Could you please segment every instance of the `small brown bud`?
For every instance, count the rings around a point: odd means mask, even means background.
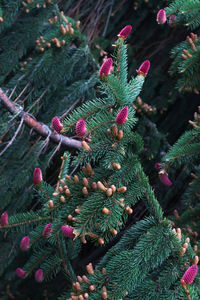
[[[77,279],[79,283],[83,283],[82,277],[78,275],[77,278]]]
[[[61,186],[58,188],[59,192],[63,192],[63,188]]]
[[[89,185],[88,180],[85,176],[82,180],[83,184],[86,188],[89,188]]]
[[[177,210],[173,210],[175,211],[173,213],[176,220],[179,220],[180,218]]]
[[[88,278],[84,275],[83,274],[82,278],[85,283],[88,283]]]
[[[64,190],[68,189],[68,186],[66,184],[63,188]]]
[[[108,188],[106,192],[106,194],[108,197],[112,196],[113,192],[112,188]]]
[[[119,130],[117,137],[118,140],[121,140],[123,137],[123,130]]]
[[[84,187],[82,188],[82,192],[86,197],[88,195],[88,191],[86,187]]]
[[[51,195],[53,195],[53,197],[56,197],[60,194],[56,192],[55,192]]]
[[[101,238],[98,238],[98,243],[101,245],[105,244],[104,243],[104,242],[103,238],[99,237]]]
[[[66,196],[69,197],[71,196],[71,193],[69,189],[66,189],[65,192]]]
[[[111,185],[111,190],[112,188],[113,193],[116,192],[116,186],[115,185]]]
[[[89,176],[92,176],[93,172],[91,165],[88,163],[86,163],[86,168]]]
[[[197,253],[198,251],[198,246],[196,245],[194,245],[194,252]]]
[[[75,213],[79,214],[81,209],[80,205],[79,207],[78,205],[76,209],[75,208]]]
[[[60,182],[62,185],[66,182],[65,181],[64,179],[61,179]]]
[[[112,228],[110,230],[111,234],[116,235],[117,235],[117,230],[116,230]]]
[[[102,210],[103,214],[110,215],[110,210],[109,209],[104,207]]]
[[[52,209],[54,208],[54,204],[52,200],[49,200],[48,202],[48,206],[51,210]]]
[[[97,184],[98,183],[94,182],[92,184],[92,190],[96,192],[97,190]]]
[[[127,187],[124,186],[119,188],[118,187],[117,192],[122,193],[126,192],[127,188]]]
[[[79,28],[80,26],[80,21],[78,20],[76,24],[76,28]]]
[[[197,256],[195,256],[193,262],[194,265],[197,265],[199,261],[199,257]]]
[[[132,214],[133,212],[133,211],[128,205],[125,209],[128,214]]]
[[[88,243],[87,242],[85,238],[85,236],[81,236],[80,238],[82,243],[84,244]]]
[[[115,170],[120,170],[121,169],[121,165],[118,163],[113,163],[112,165]]]
[[[86,267],[86,269],[89,275],[90,274],[94,274],[94,270],[92,264],[93,263],[89,263]]]
[[[64,46],[66,42],[64,39],[61,41],[61,45]]]
[[[95,286],[94,285],[90,285],[89,288],[90,291],[94,291],[95,290]]]
[[[61,32],[64,36],[66,34],[66,30],[63,24],[61,24],[60,27]]]
[[[78,298],[78,300],[84,300],[84,299],[83,295],[79,295]]]
[[[181,234],[181,229],[179,228],[177,228],[176,232],[177,230],[177,236],[179,240],[180,242],[182,237]]]
[[[79,183],[79,179],[77,175],[74,175],[74,181],[77,185]]]
[[[65,197],[63,196],[60,197],[60,202],[63,203],[65,203]]]
[[[84,141],[82,141],[82,146],[86,151],[90,151],[91,149],[89,145]]]
[[[73,217],[72,215],[68,215],[67,218],[68,221],[72,221]]]
[[[74,34],[74,30],[71,26],[69,30],[71,36],[72,35]]]
[[[89,298],[89,294],[88,293],[84,293],[84,298]]]
[[[187,249],[188,247],[188,243],[184,243],[183,245],[184,246],[182,247]]]
[[[111,130],[109,129],[108,128],[106,132],[109,134],[111,133]]]
[[[97,184],[98,188],[103,191],[106,192],[107,190],[107,189],[100,180],[99,182],[98,180]]]
[[[71,181],[71,176],[67,175],[66,174],[66,178],[65,176],[66,180]]]
[[[181,252],[180,252],[179,256],[183,256],[186,252],[186,248],[182,248]]]
[[[104,300],[108,299],[108,297],[107,292],[104,291],[102,294],[102,299],[106,299]]]
[[[101,272],[102,272],[103,275],[106,275],[106,268],[102,268]]]
[[[117,137],[118,133],[118,129],[116,125],[114,123],[112,126],[112,133],[114,137]]]

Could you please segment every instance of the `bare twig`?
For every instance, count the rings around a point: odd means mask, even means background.
[[[20,130],[23,124],[23,120],[24,122],[23,117],[22,115],[20,123],[16,131],[15,132],[15,133],[12,138],[6,146],[0,153],[0,156],[3,155],[3,154],[12,144],[16,138],[18,133],[19,133]]]
[[[19,112],[19,117],[23,118],[24,123],[29,127],[34,129],[37,133],[43,137],[47,137],[49,133],[49,131],[51,131],[50,138],[51,141],[57,144],[59,144],[61,137],[61,135],[48,129],[46,125],[40,123],[27,113],[22,110],[19,109],[7,96],[3,91],[4,90],[0,89],[0,100],[1,102],[8,111],[12,114],[18,114]],[[69,148],[73,148],[78,149],[82,148],[81,141],[77,141],[77,140],[62,136],[62,146]]]

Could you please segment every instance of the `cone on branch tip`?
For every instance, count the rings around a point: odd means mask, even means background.
[[[85,123],[85,121],[83,120],[79,120],[78,122],[77,120],[76,127],[76,135],[79,137],[83,137],[85,134],[87,129]]]
[[[1,226],[3,227],[8,225],[8,215],[5,211],[3,214],[2,212],[1,219]]]
[[[164,24],[167,20],[166,14],[164,9],[160,9],[157,14],[157,19],[156,19],[158,24]]]
[[[40,168],[35,168],[33,174],[33,182],[35,185],[39,185],[42,181],[42,172]]]
[[[52,126],[55,131],[60,134],[61,130],[62,130],[63,126],[58,117],[56,115],[52,120]]]
[[[161,170],[158,174],[159,174],[159,178],[162,183],[166,186],[171,186],[172,184],[172,183],[168,177],[168,175],[165,170]]]
[[[137,72],[139,76],[143,76],[145,77],[148,73],[150,66],[150,62],[151,61],[147,60],[143,62],[137,71]]]
[[[74,228],[71,227],[66,225],[62,225],[64,226],[61,226],[61,230],[63,234],[67,237],[71,238],[75,238],[76,235],[73,233],[74,229]]]
[[[132,26],[130,25],[125,26],[123,29],[122,29],[118,35],[119,38],[122,39],[126,39],[128,35],[129,35],[132,29]]]
[[[195,277],[196,277],[198,271],[198,267],[197,265],[193,265],[189,267],[184,274],[181,280],[185,283],[187,284],[191,284],[193,282]]]
[[[123,107],[125,108],[121,109],[117,116],[115,120],[117,124],[123,124],[127,121],[128,111],[128,107]]]
[[[23,237],[20,243],[20,249],[23,251],[27,251],[30,247],[30,238],[28,236],[24,236],[26,237]]]
[[[39,283],[41,283],[43,280],[43,270],[42,269],[38,269],[35,273],[35,280]]]
[[[50,223],[46,225],[43,231],[42,236],[45,238],[49,237],[51,234],[52,228],[52,224]]]
[[[99,71],[99,75],[101,79],[102,77],[102,79],[110,74],[111,72],[113,62],[112,58],[109,58],[105,60],[102,65]]]
[[[17,268],[16,271],[17,276],[21,278],[25,278],[26,277],[26,273],[20,268]]]

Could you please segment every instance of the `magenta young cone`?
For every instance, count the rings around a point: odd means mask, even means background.
[[[1,219],[1,226],[3,227],[8,225],[8,215],[5,211],[3,214],[2,212]]]
[[[166,186],[171,186],[172,184],[172,183],[168,177],[168,174],[163,170],[162,170],[157,174],[159,174],[159,178],[162,183]]]
[[[128,113],[128,109],[127,107],[123,107],[125,108],[121,109],[117,116],[115,120],[117,124],[122,124],[126,122],[127,120]]]
[[[146,76],[148,73],[150,66],[150,62],[151,61],[147,60],[143,62],[137,71],[138,75],[142,76]]]
[[[72,238],[76,237],[75,236],[74,232],[73,234],[74,228],[70,227],[66,225],[63,225],[61,228],[62,233],[67,237]]]
[[[39,283],[41,283],[43,280],[43,270],[42,269],[38,269],[35,273],[35,280]]]
[[[17,268],[16,271],[17,276],[21,278],[25,278],[26,277],[26,273],[20,268]]]
[[[40,168],[35,168],[33,174],[33,183],[36,185],[40,184],[42,181],[42,172]]]
[[[127,37],[130,33],[132,29],[132,26],[130,25],[125,26],[123,29],[122,29],[118,35],[118,37],[122,39],[126,39]]]
[[[30,240],[28,236],[26,236],[22,238],[20,245],[20,249],[23,251],[27,251],[30,247]]]
[[[85,134],[87,129],[86,128],[85,121],[83,120],[79,120],[78,122],[77,120],[76,127],[76,133],[78,137],[83,137]]]
[[[113,61],[112,58],[109,58],[105,60],[101,67],[99,71],[99,76],[102,78],[109,75],[111,72],[112,65]]]
[[[157,20],[158,24],[164,24],[167,20],[166,14],[164,9],[162,9],[158,11],[157,16]]]
[[[63,126],[58,117],[56,115],[52,120],[52,126],[54,130],[58,133],[60,133],[63,127]]]
[[[49,237],[51,234],[52,228],[52,224],[50,223],[46,225],[43,231],[42,236],[45,238]]]
[[[186,284],[190,284],[192,283],[194,279],[197,274],[198,270],[198,266],[197,265],[193,265],[189,267],[184,274],[182,278]]]

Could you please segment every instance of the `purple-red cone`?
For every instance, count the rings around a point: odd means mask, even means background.
[[[150,62],[151,61],[147,60],[143,62],[137,71],[138,75],[145,76],[147,75],[150,67]]]
[[[63,127],[63,126],[58,117],[56,115],[52,120],[52,126],[54,130],[58,133],[60,133]]]
[[[35,273],[35,280],[39,283],[43,281],[43,270],[42,269],[38,269]]]
[[[164,24],[167,20],[166,14],[164,9],[162,9],[158,11],[157,16],[157,20],[158,24]]]
[[[101,67],[99,71],[99,75],[101,78],[105,78],[104,77],[109,75],[111,72],[111,70],[113,62],[112,58],[109,58],[105,60]]]
[[[62,233],[67,237],[72,238],[76,237],[75,236],[74,232],[73,234],[74,228],[70,227],[66,225],[62,225],[64,226],[61,226],[61,229]]]
[[[83,137],[85,134],[87,129],[85,123],[85,121],[83,120],[79,120],[76,124],[76,133],[78,137]]]
[[[132,26],[130,25],[125,26],[123,29],[122,29],[118,35],[118,37],[122,39],[126,39],[127,37],[130,33],[132,29]]]
[[[33,174],[33,183],[36,185],[40,184],[42,181],[42,172],[40,168],[35,168]]]
[[[198,270],[198,266],[197,265],[193,265],[189,267],[184,274],[182,278],[182,279],[186,284],[190,284],[192,283],[194,279],[197,274]]]
[[[52,224],[50,223],[46,225],[43,231],[42,235],[44,238],[48,238],[51,234],[52,228]]]
[[[5,211],[3,214],[2,212],[1,219],[1,226],[3,227],[8,225],[8,215]]]
[[[20,245],[20,249],[23,251],[27,251],[30,247],[30,240],[28,236],[26,236],[22,238]]]
[[[171,186],[172,184],[172,183],[168,177],[168,174],[164,171],[166,170],[162,170],[157,174],[159,174],[159,178],[162,183],[166,186]]]
[[[122,124],[126,122],[127,120],[128,113],[128,109],[127,107],[123,107],[125,108],[121,109],[117,116],[115,120],[117,124]]]
[[[26,273],[20,268],[17,268],[16,271],[17,276],[21,278],[25,278],[26,277]]]

